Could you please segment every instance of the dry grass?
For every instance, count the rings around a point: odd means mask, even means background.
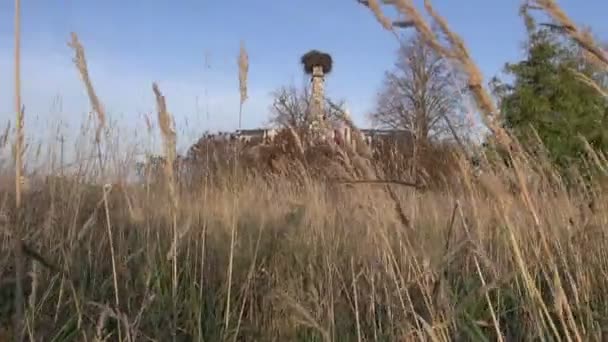
[[[24,111],[21,100],[21,59],[20,54],[21,50],[20,46],[21,40],[21,1],[15,0],[15,54],[14,58],[15,66],[15,102],[16,124],[16,136],[14,148],[15,172],[15,210],[13,222],[7,223],[12,226],[12,234],[10,234],[14,259],[14,299],[7,301],[13,305],[14,311],[13,323],[15,330],[15,339],[19,341],[23,340],[23,333],[25,324],[24,315],[25,296],[24,292],[25,266],[25,260],[20,248],[23,234],[20,228],[22,213],[22,199],[23,189],[22,185],[24,166],[23,160],[24,152]]]
[[[413,204],[417,213],[405,228],[392,198],[374,189],[383,185],[331,185],[308,177],[303,185],[280,175],[270,180],[251,176],[237,187],[212,186],[184,192],[176,216],[179,223],[175,244],[174,219],[165,196],[148,195],[136,186],[128,189],[136,205],[143,207],[143,222],[131,221],[123,196],[106,196],[108,210],[94,211],[102,190],[51,179],[38,193],[27,196],[24,209],[34,221],[43,220],[53,204],[58,214],[43,235],[35,222],[24,227],[28,243],[37,247],[51,263],[64,266],[78,283],[73,285],[61,275],[45,269],[38,276],[39,294],[29,327],[39,336],[52,336],[69,341],[111,334],[115,340],[120,325],[124,340],[148,337],[169,340],[173,333],[194,339],[221,340],[245,336],[286,340],[313,338],[379,340],[415,339],[434,335],[436,340],[477,339],[480,335],[495,341],[498,328],[505,340],[520,340],[533,335],[545,336],[579,334],[583,340],[598,339],[604,329],[605,275],[608,268],[608,238],[600,228],[608,222],[603,194],[594,200],[600,207],[589,211],[583,191],[570,194],[564,189],[536,192],[532,200],[543,207],[540,226],[536,226],[524,203],[504,185],[501,174],[486,173],[479,184],[463,170],[464,190],[461,194],[434,192],[412,193],[408,188],[392,187],[398,202]],[[91,304],[116,303],[115,296],[119,297],[109,321],[107,310]],[[231,319],[224,326],[228,299]],[[54,202],[49,201],[51,188],[57,193]],[[226,271],[232,255],[231,280]],[[107,234],[107,222],[112,221],[112,234]],[[227,298],[228,285],[234,288]],[[233,243],[231,232],[236,223]],[[488,202],[488,191],[494,200]]]
[[[106,123],[106,117],[105,110],[96,93],[90,78],[84,48],[80,42],[76,33],[74,31],[71,35],[71,39],[69,46],[74,49],[75,55],[73,61],[75,64],[83,82],[93,110],[97,113],[98,123],[95,138],[98,143],[101,139],[101,133]]]
[[[384,14],[381,8],[380,4],[378,0],[368,0],[367,5],[370,9],[379,23],[388,31],[392,31],[393,29],[392,21],[387,17]]]
[[[178,275],[177,246],[178,240],[177,213],[179,206],[178,196],[176,190],[176,182],[173,165],[176,159],[176,134],[173,123],[173,119],[168,111],[165,98],[161,93],[157,84],[155,82],[152,87],[156,100],[159,126],[163,140],[163,148],[165,160],[163,171],[168,192],[167,200],[169,202],[172,232],[172,242],[167,259],[172,262],[172,303],[173,313],[172,336],[175,340],[175,334],[177,327],[177,322],[178,318],[176,314],[178,302],[177,298],[178,284]]]
[[[586,50],[590,61],[596,63],[600,68],[604,69],[608,68],[608,54],[597,44],[589,33],[578,28],[578,27],[559,6],[554,0],[534,0],[533,2],[544,11],[573,39],[582,47]]]
[[[441,165],[422,154],[419,168],[437,185],[421,190],[402,176],[410,161],[392,146],[366,147],[350,117],[343,117],[357,139],[355,149],[329,144],[305,147],[301,132],[291,127],[277,135],[274,145],[246,146],[208,146],[200,150],[210,154],[190,160],[195,167],[183,170],[175,150],[176,136],[164,96],[153,84],[165,159],[159,161],[162,181],[92,185],[91,176],[81,170],[32,179],[32,188],[22,194],[21,218],[15,226],[25,239],[16,251],[25,252],[32,269],[25,285],[30,303],[22,318],[30,339],[63,341],[100,340],[191,340],[368,341],[535,340],[600,341],[608,338],[608,277],[608,236],[605,231],[608,220],[605,178],[566,188],[544,160],[531,162],[518,149],[513,151],[514,168],[494,164],[477,178],[458,149],[447,149]],[[448,46],[441,45],[417,9],[407,0],[395,4],[436,47],[468,73],[472,92],[487,116],[496,114],[481,84],[481,76],[462,41],[426,0],[425,8],[448,39]],[[7,239],[0,241],[0,324],[14,311],[15,283]],[[0,170],[0,209],[2,229],[19,206],[17,174],[7,168]],[[608,164],[601,154],[590,153],[590,161],[606,169]],[[206,181],[193,182],[194,173]]]

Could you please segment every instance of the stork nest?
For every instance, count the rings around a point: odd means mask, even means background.
[[[330,54],[324,53],[316,50],[312,50],[304,54],[301,58],[301,63],[303,64],[304,70],[306,74],[312,74],[314,66],[322,66],[324,74],[329,74],[332,70],[333,62],[332,58]]]

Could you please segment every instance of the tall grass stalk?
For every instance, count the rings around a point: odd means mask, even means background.
[[[231,302],[233,279],[234,255],[235,242],[237,231],[238,222],[236,213],[238,202],[238,197],[235,193],[233,204],[233,222],[230,235],[230,251],[228,265],[228,274],[225,315],[224,324],[224,328],[227,332],[230,326],[231,306]],[[249,69],[249,61],[247,52],[243,41],[241,43],[238,61],[239,73],[239,88],[240,94],[239,117],[239,129],[241,126],[241,122],[243,105],[248,98],[247,91],[247,80]],[[236,180],[238,164],[238,147],[233,145],[234,161],[232,179],[233,184]]]
[[[153,83],[152,87],[156,100],[158,119],[161,135],[163,139],[163,145],[164,157],[163,166],[165,180],[168,192],[168,197],[172,221],[172,229],[173,241],[171,245],[170,258],[172,265],[172,296],[174,325],[172,335],[174,342],[178,326],[178,307],[177,303],[178,289],[178,277],[177,260],[178,256],[177,249],[178,243],[177,220],[177,211],[179,207],[178,199],[176,189],[175,175],[174,170],[176,158],[176,134],[171,114],[168,111],[165,99],[156,83]]]
[[[13,223],[13,229],[12,244],[15,261],[15,286],[14,307],[15,311],[14,324],[15,341],[22,342],[24,335],[25,324],[24,305],[24,294],[23,283],[25,276],[25,261],[21,247],[21,242],[23,234],[21,227],[22,212],[21,208],[22,204],[22,196],[23,166],[24,116],[24,112],[21,102],[21,48],[20,44],[21,32],[21,4],[20,0],[15,0],[14,35],[14,42],[15,46],[14,57],[14,70],[15,76],[14,80],[16,124],[16,136],[14,149],[15,171],[15,198],[16,218]]]
[[[117,311],[120,310],[120,302],[119,295],[118,278],[116,262],[116,255],[114,245],[114,236],[112,230],[111,218],[108,201],[108,194],[112,189],[111,185],[106,185],[103,189],[103,199],[107,230],[108,235],[108,239],[110,247],[112,268],[113,281],[114,291],[114,296],[116,308]],[[118,337],[120,341],[122,341],[121,324],[120,320],[117,319],[118,323],[117,325],[118,333]]]

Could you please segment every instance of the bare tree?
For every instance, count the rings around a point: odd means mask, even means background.
[[[292,85],[290,86],[283,86],[276,90],[272,93],[273,101],[271,108],[270,123],[274,125],[283,126],[289,125],[293,127],[301,127],[305,125],[307,117],[306,116],[307,110],[310,100],[310,96],[308,87],[305,87],[301,90]]]
[[[461,103],[458,84],[456,84],[457,75],[452,74],[448,62],[441,57],[416,34],[404,42],[399,49],[398,60],[393,70],[386,73],[383,86],[378,96],[375,110],[370,114],[370,118],[374,125],[384,128],[399,129],[411,132],[421,144],[437,139],[453,137],[457,139],[464,127],[464,117],[458,115]]]
[[[304,127],[307,122],[307,118],[311,103],[310,84],[299,88],[293,85],[289,86],[283,86],[279,88],[272,93],[273,101],[270,111],[270,124],[280,126]],[[341,116],[340,108],[343,108],[342,103],[337,104],[331,100],[326,98],[324,103],[325,107],[324,112],[326,116],[325,120],[331,123],[337,121]]]

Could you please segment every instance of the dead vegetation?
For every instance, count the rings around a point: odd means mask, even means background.
[[[608,255],[606,180],[601,178],[566,187],[546,160],[530,160],[501,127],[492,126],[497,112],[481,82],[479,71],[463,43],[427,0],[424,7],[448,38],[449,46],[442,45],[411,1],[401,0],[394,3],[436,51],[452,61],[468,75],[469,86],[498,140],[510,152],[505,163],[482,159],[484,173],[476,175],[468,157],[454,146],[420,146],[417,172],[411,175],[411,157],[397,144],[365,145],[357,133],[354,147],[331,143],[308,145],[306,131],[290,126],[279,132],[271,144],[216,143],[204,140],[184,158],[177,156],[171,114],[157,84],[153,85],[165,154],[142,170],[140,182],[110,182],[105,172],[98,174],[101,185],[93,185],[81,170],[37,179],[28,192],[21,194],[19,175],[2,177],[16,187],[1,184],[0,231],[17,231],[23,238],[10,248],[8,233],[0,236],[0,322],[9,330],[9,320],[20,306],[18,318],[31,340],[116,340],[120,341],[159,340],[324,340],[372,341],[397,340],[541,340],[600,341],[608,337],[607,285]],[[563,21],[553,2],[538,0],[539,5]],[[27,275],[15,273],[12,261],[23,257]],[[241,105],[246,97],[246,73],[240,76]],[[384,23],[376,1],[369,1],[376,16]],[[347,115],[342,120],[356,133],[358,129]],[[327,65],[326,57],[319,54],[313,64]],[[88,91],[93,107],[99,101]]]

